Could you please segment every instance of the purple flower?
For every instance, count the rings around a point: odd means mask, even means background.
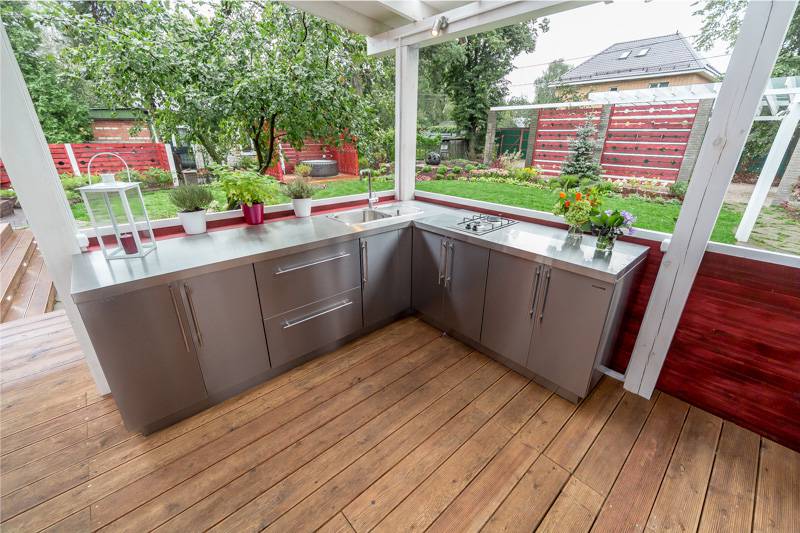
[[[610,216],[613,212],[613,210],[609,209],[608,209],[604,211],[605,215]]]

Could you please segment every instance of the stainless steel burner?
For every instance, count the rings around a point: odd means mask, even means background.
[[[452,226],[453,228],[466,233],[481,235],[515,224],[517,221],[497,215],[476,214],[468,217],[464,217],[462,221]]]

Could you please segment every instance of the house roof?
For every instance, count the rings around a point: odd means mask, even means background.
[[[555,85],[577,85],[605,81],[645,78],[696,72],[714,81],[721,74],[697,54],[684,36],[677,32],[672,34],[616,43],[607,48],[564,74]]]

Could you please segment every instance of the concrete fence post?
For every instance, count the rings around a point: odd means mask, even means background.
[[[594,155],[594,162],[600,164],[603,153],[610,121],[610,118],[613,106],[611,104],[603,105],[597,130],[596,144],[597,148]]]
[[[787,166],[781,179],[778,186],[776,195],[773,201],[773,205],[778,205],[789,200],[792,190],[794,185],[800,182],[800,139],[795,146]]]
[[[539,109],[532,109],[530,116],[529,134],[525,158],[525,166],[529,167],[533,166],[533,158],[535,147],[536,136],[538,124]]]
[[[679,181],[689,181],[702,144],[708,124],[713,106],[714,99],[704,99],[699,102],[693,125],[691,129],[685,152],[682,160],[677,179]]]
[[[497,112],[490,110],[487,117],[486,137],[485,141],[483,157],[483,162],[487,165],[491,163],[495,139],[497,120]]]

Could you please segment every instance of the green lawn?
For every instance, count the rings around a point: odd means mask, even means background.
[[[425,191],[550,212],[556,200],[554,191],[511,184],[452,180],[435,180],[431,181],[417,182],[416,188]],[[604,208],[627,210],[637,216],[636,227],[669,233],[673,231],[681,206],[677,203],[658,203],[637,198],[609,197],[604,200]],[[734,233],[741,217],[741,213],[724,205],[710,240],[717,242],[735,244]]]
[[[174,205],[169,201],[169,190],[143,191],[143,196],[150,220],[177,217],[177,211]],[[367,192],[367,181],[357,180],[359,181],[342,181],[325,184],[315,195],[316,199],[337,197]],[[71,205],[74,218],[79,221],[89,222],[89,218],[83,203],[77,203]],[[394,181],[383,179],[373,179],[373,190],[378,191],[391,190],[394,186]],[[211,191],[221,210],[226,204],[225,194],[219,188],[211,186]],[[290,199],[282,193],[273,204],[289,203]]]

